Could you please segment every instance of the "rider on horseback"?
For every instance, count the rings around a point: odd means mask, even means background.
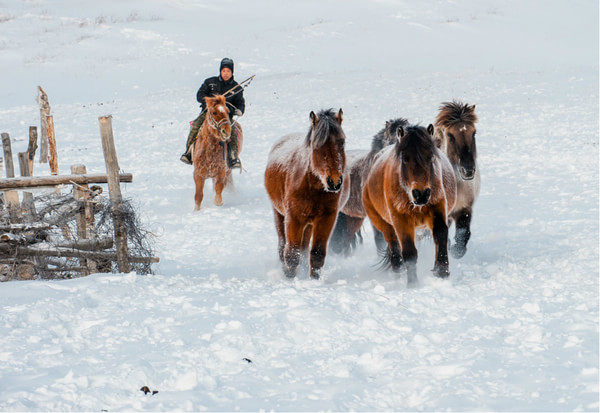
[[[241,163],[238,157],[238,145],[237,132],[235,127],[236,123],[232,119],[234,115],[238,116],[242,116],[245,110],[245,100],[243,94],[243,87],[235,87],[239,84],[233,79],[234,65],[233,59],[225,58],[220,61],[220,75],[208,78],[204,82],[197,93],[197,100],[201,105],[202,110],[200,114],[193,122],[186,144],[186,150],[180,158],[181,161],[187,164],[192,164],[191,154],[191,148],[203,123],[206,116],[206,108],[205,97],[212,97],[216,95],[222,95],[230,91],[226,96],[226,101],[229,107],[229,116],[232,121],[231,136],[228,146],[228,159],[230,168],[241,168]]]

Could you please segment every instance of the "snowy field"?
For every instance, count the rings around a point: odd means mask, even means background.
[[[0,285],[0,411],[599,411],[599,164],[598,1],[478,0],[221,1],[143,0],[0,0],[0,132],[11,133],[14,152],[26,150],[29,125],[39,125],[38,84],[48,92],[55,123],[60,171],[68,174],[71,164],[86,164],[90,173],[104,173],[98,117],[111,114],[120,168],[134,175],[133,183],[124,186],[124,194],[138,207],[143,222],[157,234],[155,275],[99,274],[68,281],[7,282]],[[405,278],[376,270],[378,261],[369,223],[364,226],[364,242],[350,259],[328,254],[320,281],[310,280],[305,270],[290,282],[282,274],[270,204],[262,183],[267,154],[273,142],[286,133],[308,131],[309,111],[342,107],[348,149],[369,148],[371,138],[391,118],[402,117],[424,125],[432,123],[442,102],[454,99],[477,105],[477,133],[482,192],[476,203],[468,252],[461,260],[451,259],[449,280],[433,278],[433,243],[427,239],[418,244],[420,288],[407,290]],[[212,205],[213,187],[207,183],[202,211],[194,212],[192,168],[179,162],[190,122],[199,113],[194,93],[206,77],[216,75],[221,57],[234,58],[236,81],[258,75],[245,92],[247,112],[240,120],[245,130],[244,173],[235,175],[235,190],[226,191],[222,208]],[[36,175],[49,175],[48,164],[36,164]],[[142,385],[158,393],[143,394]]]

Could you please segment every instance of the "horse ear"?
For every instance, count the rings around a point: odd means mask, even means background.
[[[310,114],[310,119],[312,123],[313,127],[314,125],[315,127],[318,122],[318,118],[314,111],[311,111]]]
[[[434,134],[434,126],[431,124],[429,124],[429,126],[427,128],[428,133],[433,136]]]
[[[405,135],[405,131],[403,127],[401,126],[400,126],[397,131],[397,137],[399,141]]]
[[[341,108],[340,108],[336,116],[337,119],[339,124],[341,125],[343,120],[343,112]]]

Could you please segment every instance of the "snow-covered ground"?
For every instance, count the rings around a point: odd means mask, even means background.
[[[70,164],[86,164],[89,172],[104,172],[98,117],[111,114],[120,168],[134,174],[134,182],[124,186],[125,195],[139,208],[142,220],[158,235],[156,275],[100,274],[68,281],[7,282],[0,285],[0,411],[261,411],[482,411],[599,411],[599,166],[598,1],[558,1],[311,0],[295,1],[69,0],[0,0],[0,132],[11,133],[14,153],[26,149],[29,125],[38,125],[37,85],[48,91],[55,122],[61,172],[69,173]],[[414,123],[431,124],[440,103],[456,98],[477,105],[482,194],[476,204],[469,249],[464,259],[452,260],[449,280],[432,277],[433,245],[427,239],[418,244],[420,288],[407,290],[406,280],[377,270],[377,258],[369,224],[364,226],[365,242],[350,259],[328,254],[321,281],[310,280],[305,270],[293,281],[284,278],[278,258],[272,211],[262,183],[269,146],[285,133],[307,131],[310,110],[342,107],[348,149],[369,148],[370,140],[389,118],[405,117]],[[245,128],[244,173],[235,177],[235,191],[226,192],[223,207],[214,207],[209,183],[202,210],[194,213],[192,168],[179,162],[190,120],[198,114],[195,92],[205,78],[216,73],[223,56],[234,58],[236,80],[258,74],[246,91],[247,111],[240,121]],[[47,164],[36,164],[35,175],[49,174]],[[141,393],[142,385],[159,393]]]

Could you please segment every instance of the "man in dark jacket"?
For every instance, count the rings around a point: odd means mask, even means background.
[[[231,90],[231,92],[225,97],[228,104],[230,120],[234,115],[242,116],[245,110],[245,100],[243,94],[243,87],[239,87],[233,76],[234,68],[234,63],[232,59],[228,58],[223,58],[220,63],[220,75],[206,79],[198,91],[196,97],[202,108],[200,115],[194,120],[186,144],[186,150],[180,159],[183,163],[192,164],[192,154],[190,148],[196,139],[197,135],[203,124],[206,114],[206,106],[205,97],[212,97],[216,95],[222,95]],[[228,146],[229,167],[234,168],[241,168],[241,163],[238,157],[238,147],[237,134],[235,130],[235,122],[232,122],[231,136]]]

